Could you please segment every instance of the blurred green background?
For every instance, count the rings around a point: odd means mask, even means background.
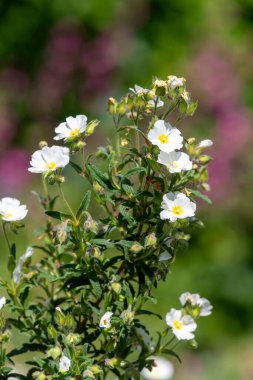
[[[27,203],[30,210],[26,230],[18,237],[20,255],[33,238],[31,230],[45,220],[30,189],[39,189],[39,179],[27,173],[29,158],[40,140],[47,140],[51,145],[55,127],[68,116],[83,113],[90,119],[99,118],[102,122],[95,135],[89,139],[87,151],[92,151],[114,133],[106,111],[107,96],[122,96],[133,84],[149,87],[153,74],[165,79],[170,74],[186,77],[192,96],[200,101],[196,115],[183,124],[183,132],[187,137],[212,138],[215,143],[212,153],[214,157],[210,172],[212,206],[199,205],[199,213],[206,227],[193,233],[190,248],[178,256],[167,281],[156,291],[160,301],[156,307],[164,316],[170,307],[178,307],[178,295],[187,290],[197,292],[210,299],[214,307],[213,316],[202,320],[196,336],[200,346],[196,351],[183,346],[178,349],[183,359],[183,366],[174,362],[176,369],[174,379],[203,380],[245,380],[253,378],[252,320],[253,316],[253,249],[252,176],[253,156],[251,150],[251,127],[253,103],[253,0],[31,0],[0,0],[0,196],[15,196]],[[73,182],[81,198],[82,184]],[[7,247],[2,252],[2,262],[6,262]]]

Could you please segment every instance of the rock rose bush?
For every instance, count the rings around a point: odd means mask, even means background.
[[[115,142],[99,148],[94,154],[87,156],[85,149],[89,137],[100,123],[96,120],[88,121],[86,116],[69,117],[55,129],[55,139],[61,146],[40,142],[40,148],[32,154],[29,171],[42,177],[44,194],[36,194],[46,215],[46,225],[36,230],[36,239],[21,256],[12,233],[18,233],[27,215],[27,208],[18,200],[6,196],[0,202],[0,213],[4,234],[9,252],[8,269],[11,277],[10,281],[1,280],[0,317],[0,379],[16,378],[21,379],[121,379],[158,378],[161,367],[161,378],[168,378],[173,370],[166,360],[170,355],[180,360],[175,348],[179,341],[188,341],[194,348],[197,344],[195,338],[198,317],[211,315],[212,307],[208,300],[196,294],[184,293],[180,297],[181,308],[169,310],[169,300],[162,300],[168,303],[168,314],[161,316],[150,311],[150,304],[160,302],[154,298],[153,291],[166,277],[178,251],[188,244],[190,228],[202,225],[197,216],[197,199],[201,198],[210,203],[209,198],[200,191],[209,189],[207,167],[211,157],[202,152],[213,144],[210,140],[196,141],[194,137],[185,139],[178,127],[179,123],[188,116],[193,116],[197,106],[186,89],[186,79],[169,76],[166,80],[154,79],[150,90],[135,85],[120,101],[110,97],[108,104],[108,110],[115,126]],[[77,209],[73,209],[74,187],[67,200],[64,191],[64,169],[68,164],[90,189],[85,191]],[[29,353],[27,374],[17,373],[18,354]],[[164,321],[164,329],[155,336],[150,336],[149,327],[155,317]],[[7,348],[18,330],[21,334],[24,343],[11,349]],[[58,187],[59,196],[53,197],[50,190],[52,186]],[[149,315],[149,322],[144,324],[142,316]],[[98,211],[94,213],[95,203]]]

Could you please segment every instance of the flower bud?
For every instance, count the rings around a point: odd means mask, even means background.
[[[83,149],[86,145],[87,144],[83,141],[77,141],[79,142],[72,143],[71,148],[73,152],[77,152]]]
[[[123,115],[124,115],[127,110],[127,107],[126,100],[124,97],[117,106],[117,113]]]
[[[157,240],[156,235],[155,237],[155,233],[153,233],[149,234],[145,239],[144,247],[145,245],[145,247],[154,246],[156,244]]]
[[[89,123],[88,124],[85,132],[87,135],[91,135],[94,131],[97,126],[98,126],[100,122],[98,120],[94,120]]]
[[[171,75],[173,76],[168,76],[168,78],[167,82],[169,91],[178,90],[179,92],[183,92],[184,90],[186,80],[183,77],[179,78],[175,76]]]
[[[94,378],[94,376],[91,370],[92,369],[86,369],[83,373],[83,377],[86,378]]]
[[[105,189],[97,182],[95,182],[94,181],[93,186],[94,191],[100,195],[103,195],[105,193]]]
[[[65,341],[66,345],[76,345],[80,343],[81,339],[80,335],[75,333],[70,333],[65,337]]]
[[[108,100],[108,112],[111,114],[116,114],[116,112],[117,102],[115,98],[111,97]]]
[[[56,175],[55,178],[55,182],[59,184],[61,184],[65,182],[65,177],[60,175]]]
[[[143,246],[139,243],[138,242],[134,242],[130,249],[131,252],[136,253],[137,253],[143,250]]]
[[[67,328],[71,328],[73,327],[75,323],[74,318],[72,314],[67,314],[65,320],[65,325]]]
[[[92,375],[96,375],[102,372],[101,368],[96,364],[91,367],[91,372],[94,374]]]
[[[106,358],[105,361],[104,360],[106,366],[113,368],[119,365],[119,360],[116,358]]]
[[[62,351],[60,347],[56,346],[57,347],[54,347],[48,350],[47,352],[47,356],[50,357],[51,357],[55,360],[59,357],[61,356],[62,352]]]
[[[99,259],[102,257],[102,254],[100,250],[97,246],[96,246],[92,248],[91,254],[94,258]]]
[[[45,141],[40,141],[38,145],[41,150],[43,147],[47,147],[48,145],[49,144]]]
[[[7,330],[2,334],[0,336],[0,342],[9,342],[10,338],[11,338],[11,334],[9,330]]]
[[[120,294],[121,292],[121,288],[122,290],[121,284],[118,282],[113,282],[111,285],[111,287],[116,294]]]
[[[44,373],[40,373],[37,378],[37,380],[45,380],[46,379],[46,375]]]
[[[207,155],[202,155],[198,157],[198,161],[202,164],[206,164],[212,160],[212,157]]]
[[[190,137],[192,138],[188,138],[187,143],[190,145],[194,144],[196,140],[195,137]]]
[[[208,183],[204,183],[203,182],[202,187],[205,191],[210,191],[211,189],[210,185]]]
[[[132,322],[134,318],[134,312],[129,309],[127,309],[123,311],[120,316],[123,320],[125,324],[130,325]]]
[[[128,142],[126,138],[122,138],[124,139],[121,139],[120,144],[121,146],[125,146],[128,145]]]

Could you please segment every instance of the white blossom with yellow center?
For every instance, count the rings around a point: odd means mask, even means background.
[[[0,218],[3,220],[8,222],[12,222],[19,221],[25,218],[28,212],[26,205],[21,205],[19,200],[14,198],[7,197],[0,199]]]
[[[111,318],[113,314],[112,312],[106,312],[102,317],[100,321],[99,326],[102,328],[108,329],[111,325]]]
[[[196,208],[196,204],[189,199],[185,194],[178,192],[174,193],[168,193],[163,196],[163,200],[161,206],[162,210],[160,214],[160,218],[163,220],[167,219],[173,222],[174,222],[178,219],[183,219],[189,217],[191,217],[195,215]]]
[[[183,170],[191,170],[192,168],[192,162],[191,162],[189,157],[186,153],[174,151],[170,153],[166,153],[161,151],[158,156],[158,158],[157,162],[167,167],[170,173],[177,173],[182,171]]]
[[[67,372],[69,369],[71,365],[71,360],[67,357],[63,355],[60,359],[59,366],[59,371],[62,372]]]
[[[213,145],[213,141],[209,139],[207,139],[200,141],[200,142],[196,147],[197,149],[201,149],[211,147]]]
[[[55,131],[57,135],[53,138],[56,140],[60,140],[63,139],[65,140],[78,138],[77,137],[86,130],[87,126],[87,117],[84,115],[78,115],[75,117],[70,117],[66,118],[66,121],[59,124],[59,126],[55,128]]]
[[[40,150],[34,152],[31,159],[30,163],[31,167],[28,170],[33,173],[45,173],[57,170],[59,168],[64,168],[69,162],[69,149],[66,147],[55,146],[49,147],[45,146]]]
[[[198,307],[199,309],[199,316],[207,316],[211,314],[212,312],[213,307],[209,301],[209,300],[203,297],[200,297],[200,295],[196,293],[192,294],[188,292],[184,292],[179,298],[180,302],[184,307],[187,304],[189,304],[194,307]]]
[[[176,128],[172,127],[169,123],[167,123],[163,120],[159,120],[157,121],[156,121],[153,127],[150,131],[147,136],[149,140],[153,145],[157,145],[160,149],[162,151],[166,153],[170,153],[177,149],[183,148],[182,147],[183,137],[181,136],[181,132]]]
[[[179,340],[189,340],[194,339],[194,334],[192,333],[196,330],[197,326],[197,325],[193,319],[188,315],[183,315],[181,310],[171,309],[166,315],[166,324],[172,328],[172,332],[176,337]]]

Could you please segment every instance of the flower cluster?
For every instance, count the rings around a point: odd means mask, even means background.
[[[41,353],[28,362],[29,368],[26,378],[41,380],[104,379],[114,375],[121,380],[143,377],[166,379],[174,368],[162,357],[170,355],[179,357],[171,344],[175,336],[179,341],[188,340],[195,343],[196,318],[211,314],[212,308],[208,300],[196,294],[185,293],[180,296],[181,310],[171,309],[165,317],[167,327],[155,340],[150,333],[148,324],[144,323],[143,316],[163,318],[149,309],[149,302],[157,302],[153,295],[153,289],[166,277],[178,251],[190,241],[189,227],[201,225],[196,215],[196,198],[200,198],[210,203],[209,197],[201,191],[209,191],[207,164],[212,159],[202,151],[212,145],[211,139],[198,142],[193,137],[186,139],[178,128],[179,122],[194,113],[197,104],[186,89],[186,79],[169,76],[166,80],[154,79],[150,89],[135,86],[120,100],[109,98],[108,109],[115,125],[116,142],[110,142],[104,147],[98,147],[96,153],[86,157],[86,140],[98,124],[97,119],[88,123],[86,115],[70,116],[56,127],[54,140],[61,142],[62,146],[54,145],[50,147],[46,141],[39,142],[40,149],[32,154],[28,172],[42,174],[43,194],[36,194],[47,219],[45,226],[35,230],[36,243],[30,245],[22,256],[17,259],[17,246],[9,241],[9,231],[17,232],[27,213],[27,208],[16,199],[4,198],[0,201],[0,215],[9,252],[8,269],[12,281],[1,280],[1,287],[6,289],[7,297],[0,298],[0,324],[0,343],[10,340],[9,328],[14,328],[25,333],[23,345],[3,354],[0,366],[0,378],[8,379],[13,363],[12,357],[27,351]],[[65,194],[63,170],[68,165],[84,185],[83,196],[75,210]],[[23,379],[23,375],[11,372],[11,377]],[[72,182],[70,195],[74,198],[74,186]],[[50,190],[53,185],[57,188],[52,196]],[[5,309],[11,313],[5,320]]]

